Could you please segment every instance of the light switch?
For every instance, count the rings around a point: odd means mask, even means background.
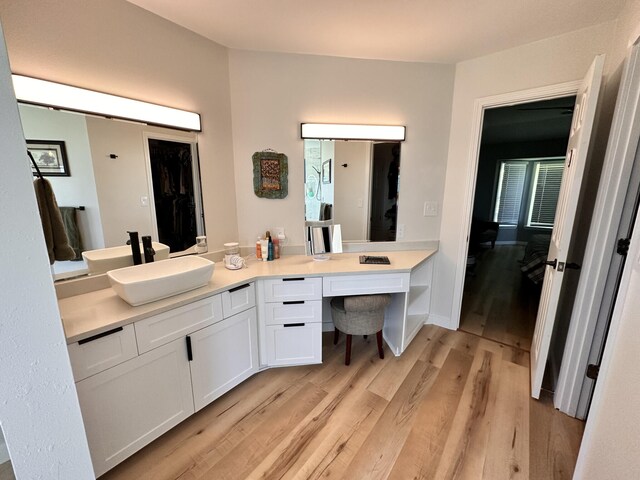
[[[396,235],[396,239],[399,240],[404,238],[405,230],[405,225],[403,224],[398,224],[397,226]]]
[[[360,197],[357,201],[357,206],[358,208],[362,208],[363,206],[363,199],[361,198]]]
[[[438,214],[438,202],[432,201],[426,201],[424,204],[423,215],[426,216],[437,216]]]

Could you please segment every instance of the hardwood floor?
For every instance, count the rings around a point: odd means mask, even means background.
[[[15,480],[15,477],[11,461],[6,461],[8,462],[1,463],[0,466],[0,480]]]
[[[424,326],[402,357],[394,357],[387,347],[384,361],[378,358],[375,339],[354,338],[351,366],[344,366],[344,338],[334,347],[332,333],[323,337],[323,365],[274,369],[259,373],[184,422],[105,475],[102,480],[128,479],[179,480],[214,479],[491,479],[571,479],[584,424],[554,410],[549,400],[536,401],[529,398],[529,353],[463,332],[453,332],[434,326]]]
[[[473,274],[466,276],[463,297],[460,329],[508,345],[529,351],[534,329],[540,293],[540,289],[521,275],[519,260],[524,256],[524,246],[503,246],[482,250]]]

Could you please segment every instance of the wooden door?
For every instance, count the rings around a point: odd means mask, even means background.
[[[558,302],[562,285],[563,275],[567,261],[567,254],[570,243],[594,119],[601,82],[604,59],[604,54],[595,58],[581,85],[577,95],[569,139],[561,188],[558,200],[555,219],[548,256],[535,330],[531,348],[531,389],[533,398],[539,398],[546,363],[553,331]]]

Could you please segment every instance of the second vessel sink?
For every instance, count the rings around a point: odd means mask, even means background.
[[[209,281],[213,273],[215,264],[207,259],[196,256],[185,256],[172,259],[113,270],[107,273],[111,286],[120,297],[132,306],[138,306],[185,292],[206,285]]]
[[[90,274],[100,274],[108,271],[133,265],[131,246],[125,245],[115,247],[86,251],[82,253],[83,258],[85,261]],[[156,242],[152,242],[152,246],[155,251],[155,261],[162,260],[169,258],[169,246]],[[142,244],[139,245],[142,253]]]

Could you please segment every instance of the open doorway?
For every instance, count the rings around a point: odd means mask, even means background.
[[[484,115],[473,205],[473,210],[462,304],[460,329],[495,341],[529,351],[534,331],[538,306],[560,186],[576,96],[558,98],[484,110]]]
[[[152,212],[156,240],[169,246],[171,252],[183,251],[194,245],[196,236],[204,234],[204,227],[199,169],[196,144],[171,138],[158,138],[148,135],[147,140],[149,168],[153,207]]]

